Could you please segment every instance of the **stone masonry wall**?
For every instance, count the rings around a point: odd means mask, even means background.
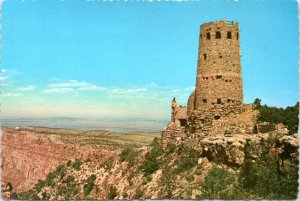
[[[221,21],[206,23],[201,25],[201,34],[200,32],[198,59],[197,69],[196,86],[193,105],[190,101],[189,105],[194,107],[187,109],[192,110],[208,109],[215,103],[236,102],[243,103],[243,90],[242,81],[240,53],[239,30],[238,23],[224,20],[225,21]]]
[[[170,122],[166,128],[162,131],[161,139],[163,147],[164,147],[168,144],[173,144],[177,145],[181,143],[184,136],[184,128],[180,127],[177,126],[175,122]]]
[[[218,104],[214,105],[209,109],[205,109],[199,110],[189,111],[186,129],[185,130],[186,135],[189,136],[193,135],[201,138],[202,137],[220,135],[226,135],[228,136],[236,134],[252,134],[254,127],[256,123],[257,111],[253,110],[251,105],[245,105],[233,103],[226,104]]]

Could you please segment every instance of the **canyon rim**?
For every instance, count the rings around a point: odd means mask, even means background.
[[[269,0],[250,4],[242,1],[198,2],[169,3],[147,2],[35,2],[3,2],[3,51],[6,55],[1,69],[2,161],[1,166],[2,198],[7,199],[32,200],[72,200],[89,199],[93,200],[172,199],[296,199],[298,194],[299,145],[298,138],[299,107],[298,98],[295,94],[297,80],[297,29],[289,23],[282,23],[290,20],[295,21],[296,5],[294,1],[283,4],[280,0],[273,4]],[[230,19],[221,19],[227,7],[231,9]],[[48,7],[60,9],[57,14]],[[284,27],[274,26],[274,18],[278,24]],[[249,19],[249,11],[254,19]],[[105,125],[99,118],[105,119]]]

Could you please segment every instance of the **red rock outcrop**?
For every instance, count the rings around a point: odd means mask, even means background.
[[[92,144],[84,144],[65,142],[56,139],[52,139],[51,136],[39,136],[28,131],[3,128],[2,131],[2,150],[1,154],[2,160],[2,182],[10,183],[14,192],[23,192],[33,187],[40,180],[45,179],[46,175],[53,170],[59,165],[65,163],[69,160],[79,159],[80,160],[96,160],[100,162],[107,160],[110,157],[118,157],[117,151],[111,150],[111,147],[103,145]]]

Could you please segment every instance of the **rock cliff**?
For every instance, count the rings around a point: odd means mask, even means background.
[[[2,131],[2,150],[1,154],[2,160],[2,182],[9,183],[15,192],[23,192],[33,187],[39,180],[43,180],[49,172],[53,171],[56,167],[70,160],[78,159],[83,161],[87,160],[100,161],[98,162],[104,161],[111,157],[117,157],[119,152],[112,150],[112,147],[108,145],[102,145],[74,143],[70,141],[65,141],[58,139],[50,135],[39,135],[29,130],[19,130],[3,128]]]
[[[201,196],[208,196],[205,192],[204,184],[207,183],[209,173],[217,168],[234,178],[231,185],[225,185],[221,186],[227,193],[221,195],[229,197],[222,197],[215,195],[217,197],[205,197],[209,198],[246,199],[255,199],[259,195],[242,188],[244,184],[239,181],[245,179],[241,174],[247,168],[253,172],[252,167],[245,166],[245,161],[250,160],[255,165],[260,165],[268,167],[270,161],[268,157],[274,157],[276,160],[272,163],[270,167],[275,168],[274,172],[266,173],[267,177],[272,174],[277,178],[275,174],[280,171],[281,178],[278,180],[279,184],[286,185],[286,180],[294,182],[298,181],[296,176],[291,177],[289,173],[296,174],[298,173],[290,170],[297,170],[299,161],[298,146],[298,135],[288,135],[283,131],[272,131],[274,132],[253,134],[249,135],[245,134],[237,134],[233,136],[227,136],[221,135],[202,138],[200,143],[192,139],[188,139],[183,143],[177,145],[169,143],[163,148],[158,138],[148,147],[144,146],[140,148],[127,147],[120,153],[119,157],[112,157],[102,161],[82,161],[79,166],[75,168],[75,162],[69,162],[59,167],[42,181],[37,184],[29,191],[16,195],[23,199],[120,199],[143,199],[147,198],[156,199],[170,198],[191,199],[197,199]],[[294,186],[290,186],[289,192],[294,192],[290,195],[284,195],[283,198],[294,198],[295,191]],[[271,197],[267,194],[264,198],[281,198],[275,195]],[[241,188],[242,194],[235,190]],[[256,181],[262,181],[259,177]],[[217,176],[217,180],[222,179]]]

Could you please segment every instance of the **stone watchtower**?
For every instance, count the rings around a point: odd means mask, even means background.
[[[238,134],[252,134],[257,120],[257,111],[253,110],[251,105],[243,104],[243,90],[241,66],[239,27],[238,22],[223,20],[221,21],[212,22],[201,24],[200,31],[196,82],[195,91],[190,95],[187,108],[182,106],[178,107],[175,98],[172,102],[172,112],[171,121],[168,125],[162,132],[162,142],[164,146],[168,143],[178,144],[182,141],[188,141],[198,147],[198,141],[208,136],[230,136]]]
[[[188,101],[188,110],[193,111],[191,110],[209,109],[212,105],[219,104],[234,103],[243,104],[243,91],[241,67],[239,31],[239,26],[237,22],[231,21],[223,20],[219,21],[206,23],[201,25],[200,30],[199,48],[197,69],[196,86],[195,90],[191,95]]]

